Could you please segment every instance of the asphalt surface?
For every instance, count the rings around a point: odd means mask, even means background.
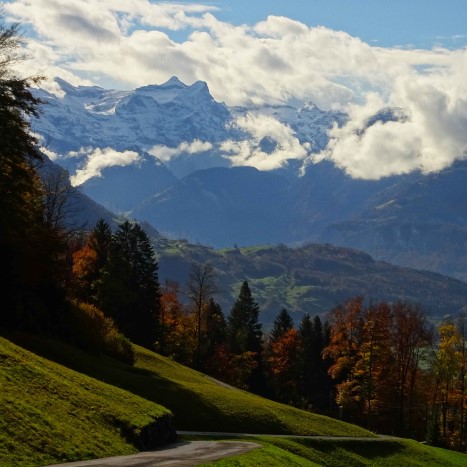
[[[256,443],[248,442],[224,441],[181,441],[154,451],[148,451],[139,453],[132,455],[112,457],[85,461],[81,461],[62,464],[56,464],[47,467],[100,467],[141,467],[164,466],[195,466],[201,463],[217,460],[222,458],[241,454],[262,446]]]
[[[131,455],[114,457],[52,465],[47,467],[140,467],[165,466],[195,466],[207,462],[244,453],[262,446],[254,442],[236,441],[211,441],[180,441],[153,451],[146,451]],[[293,438],[307,438],[329,440],[340,440],[371,441],[376,442],[395,438],[391,436],[381,435],[374,437],[311,436],[256,434],[219,432],[177,431],[179,435],[189,435],[229,437],[252,437],[259,436]]]

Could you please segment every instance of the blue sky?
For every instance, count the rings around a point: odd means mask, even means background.
[[[247,23],[251,24],[263,20],[268,15],[280,15],[301,21],[310,26],[322,25],[337,30],[342,30],[365,41],[387,47],[398,46],[411,46],[423,48],[430,48],[439,44],[452,49],[467,45],[467,1],[461,0],[328,0],[321,1],[310,0],[237,0],[232,2],[222,1],[204,2],[216,6],[221,10],[215,15],[224,20],[237,24]]]

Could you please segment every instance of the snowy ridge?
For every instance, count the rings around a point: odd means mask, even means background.
[[[224,140],[239,141],[250,136],[231,123],[251,112],[271,117],[292,128],[300,142],[310,142],[315,151],[322,149],[327,144],[327,131],[334,123],[342,124],[346,116],[337,112],[323,112],[310,102],[301,108],[284,105],[274,105],[250,108],[229,108],[225,104],[216,102],[210,94],[206,83],[199,81],[187,86],[176,77],[171,77],[165,84],[144,86],[131,91],[108,90],[95,86],[74,86],[59,78],[55,79],[62,92],[62,97],[42,90],[37,91],[37,95],[46,102],[41,118],[33,123],[34,131],[43,137],[48,149],[58,154],[57,162],[73,172],[79,167],[79,157],[70,161],[69,152],[75,153],[84,148],[111,148],[117,151],[138,147],[142,151],[150,151],[155,145],[177,148],[180,144],[199,141],[211,144],[211,153],[217,153],[210,159],[209,166],[225,166],[226,162],[218,148]]]

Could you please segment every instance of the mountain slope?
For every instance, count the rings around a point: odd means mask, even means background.
[[[465,268],[467,261],[466,251],[467,237],[467,163],[461,162],[436,174],[412,176],[409,180],[400,181],[369,197],[361,211],[348,220],[330,225],[319,238],[336,244],[365,250],[377,258],[411,267],[434,270],[467,281],[467,272]]]
[[[141,220],[147,220],[173,236],[204,242],[216,247],[228,247],[280,242],[293,244],[310,241],[330,242],[367,251],[376,258],[404,266],[432,270],[467,281],[465,249],[467,242],[466,203],[467,169],[464,161],[436,174],[427,175],[415,173],[370,181],[353,179],[327,160],[312,165],[312,155],[327,146],[330,127],[344,125],[348,117],[341,112],[320,110],[310,101],[299,108],[288,105],[268,105],[230,108],[212,98],[206,83],[198,82],[188,86],[174,77],[164,84],[146,86],[130,91],[107,90],[97,87],[75,86],[58,79],[60,91],[54,95],[38,89],[36,95],[45,101],[41,118],[32,122],[34,131],[43,138],[43,144],[59,164],[70,171],[85,194],[118,211],[131,211]],[[381,122],[402,121],[410,117],[403,108],[382,108],[366,121],[367,127]],[[239,171],[240,167],[232,168],[233,164],[255,164],[259,160],[267,167],[279,167],[268,172]],[[273,163],[278,151],[286,158],[278,165]],[[243,185],[248,196],[237,196]],[[308,155],[297,156],[296,152],[305,151]],[[304,167],[302,156],[308,161]]]
[[[311,314],[327,312],[346,299],[359,295],[373,301],[384,300],[391,302],[403,300],[419,304],[424,307],[425,311],[435,317],[465,311],[467,300],[467,284],[435,273],[399,267],[379,261],[360,251],[328,245],[308,244],[301,247],[290,248],[283,245],[215,250],[181,241],[170,241],[160,236],[154,243],[160,266],[159,275],[162,282],[166,279],[177,280],[183,286],[187,280],[191,264],[209,261],[214,267],[217,284],[220,291],[216,298],[227,314],[237,296],[242,282],[248,280],[254,296],[260,304],[261,320],[268,328],[282,307],[287,308],[298,322],[305,311]]]
[[[102,218],[114,228],[117,226],[117,216],[113,213],[71,185],[68,172],[60,166],[52,161],[45,155],[43,155],[44,160],[37,168],[46,190],[52,197],[49,202],[46,195],[46,203],[50,209],[50,214],[65,227],[71,230],[90,229],[94,226],[97,221]]]
[[[198,171],[184,178],[164,191],[149,198],[130,213],[134,218],[147,220],[155,225],[159,230],[173,237],[179,236],[185,232],[194,240],[207,244],[222,245],[229,245],[249,243],[252,238],[262,238],[264,242],[279,242],[282,233],[287,227],[287,206],[286,201],[290,183],[283,177],[273,173],[259,171],[251,167],[215,168]]]
[[[111,166],[103,168],[99,177],[91,177],[79,186],[80,190],[92,199],[115,212],[130,211],[133,207],[138,205],[146,199],[154,194],[162,191],[167,188],[177,180],[175,176],[158,160],[146,153],[138,150],[134,152],[139,155],[139,160],[137,164],[131,164],[123,170],[121,166]]]

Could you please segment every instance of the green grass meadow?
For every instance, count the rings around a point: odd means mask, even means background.
[[[260,443],[262,447],[242,455],[224,459],[210,464],[221,467],[245,467],[249,466],[262,467],[316,466],[347,467],[379,466],[396,467],[402,466],[413,467],[455,467],[462,467],[467,465],[467,456],[463,454],[438,448],[429,447],[412,440],[394,439],[369,440],[365,441],[341,440],[329,441],[331,440],[259,437],[244,440]]]
[[[101,382],[39,357],[13,344],[6,339],[0,338],[0,466],[7,467],[18,465],[38,466],[53,463],[138,452],[132,441],[137,436],[139,430],[168,412],[165,408],[123,390]]]
[[[127,365],[106,357],[89,356],[75,348],[59,342],[41,339],[29,338],[27,344],[34,351],[62,364],[112,385],[120,387],[169,409],[175,415],[175,427],[180,430],[236,432],[243,433],[313,435],[354,436],[375,436],[370,432],[357,426],[274,402],[239,389],[227,387],[205,375],[145,349],[136,346],[136,362],[134,367]]]

